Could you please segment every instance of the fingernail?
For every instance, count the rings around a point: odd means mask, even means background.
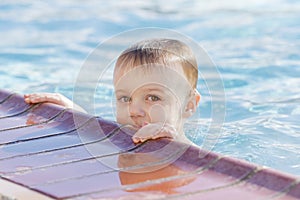
[[[136,144],[140,142],[139,140],[134,140],[132,141]]]
[[[142,139],[140,140],[142,143],[146,141],[148,139]]]
[[[134,143],[138,143],[139,141],[137,137],[132,137],[132,139]]]

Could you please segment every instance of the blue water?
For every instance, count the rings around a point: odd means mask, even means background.
[[[198,1],[186,0],[158,1],[90,1],[82,3],[78,1],[25,1],[18,3],[7,1],[0,1],[0,88],[26,93],[42,91],[53,92],[60,92],[71,98],[77,75],[88,54],[101,42],[121,32],[135,28],[156,27],[173,29],[197,41],[208,53],[217,66],[223,80],[226,98],[226,115],[221,134],[213,147],[213,151],[243,159],[296,175],[300,175],[300,39],[300,2],[295,0],[253,0],[237,1],[233,0],[221,1],[214,0]],[[187,134],[193,141],[201,146],[205,140],[205,135],[210,119],[210,100],[204,91],[198,113],[199,118],[191,120],[188,124]],[[108,84],[96,93],[96,114],[113,120],[113,112],[111,106],[112,85]],[[114,48],[107,47],[101,56],[109,58]],[[193,132],[196,127],[197,133]]]

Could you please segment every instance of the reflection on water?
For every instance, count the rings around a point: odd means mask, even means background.
[[[299,1],[287,0],[276,0],[216,1],[179,0],[167,1],[110,1],[105,3],[93,0],[83,3],[79,1],[59,1],[55,0],[50,2],[42,1],[26,1],[17,3],[9,1],[0,1],[0,25],[1,29],[0,58],[0,87],[23,93],[35,91],[60,92],[71,98],[72,96],[74,83],[85,58],[99,43],[116,34],[129,29],[153,26],[173,29],[187,35],[201,44],[207,51],[219,68],[225,86],[226,100],[226,122],[223,126],[223,132],[214,148],[215,151],[241,158],[291,173],[300,175],[300,127],[299,123],[300,111],[299,103],[300,93],[300,54],[300,5]],[[203,136],[209,125],[211,106],[209,96],[204,89],[199,110],[199,117],[190,122],[187,128],[190,136],[197,143],[201,145],[204,140]],[[107,77],[107,83],[100,88],[95,97],[97,113],[113,120],[112,97],[112,87],[108,84],[111,78]],[[117,49],[121,49],[126,41],[119,41],[113,46],[108,47],[100,54],[101,58],[111,59]],[[199,81],[199,87],[202,88],[203,82]],[[194,133],[195,128],[198,132]]]
[[[160,192],[164,194],[173,194],[177,193],[176,188],[187,185],[196,179],[196,176],[189,176],[185,177],[184,174],[187,174],[193,170],[189,169],[185,166],[181,166],[175,162],[174,163],[160,164],[162,158],[159,157],[152,154],[146,154],[132,153],[130,154],[121,154],[118,158],[118,165],[121,170],[119,173],[120,182],[128,192]],[[154,165],[150,163],[159,163]],[[139,185],[138,183],[145,183]],[[134,186],[130,185],[137,184]]]

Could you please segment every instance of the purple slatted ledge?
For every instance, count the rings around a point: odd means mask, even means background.
[[[240,160],[205,151],[195,147],[165,139],[150,141],[136,145],[131,140],[132,130],[101,118],[72,111],[50,104],[25,105],[22,95],[0,90],[0,199],[183,199],[276,199],[285,200],[300,199],[300,178]]]

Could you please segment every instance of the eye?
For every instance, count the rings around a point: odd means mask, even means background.
[[[123,103],[127,103],[131,101],[131,98],[126,96],[123,96],[118,99],[118,100],[122,102]]]
[[[154,95],[147,95],[146,98],[147,101],[151,101],[154,102],[162,100],[158,97],[159,96]]]

